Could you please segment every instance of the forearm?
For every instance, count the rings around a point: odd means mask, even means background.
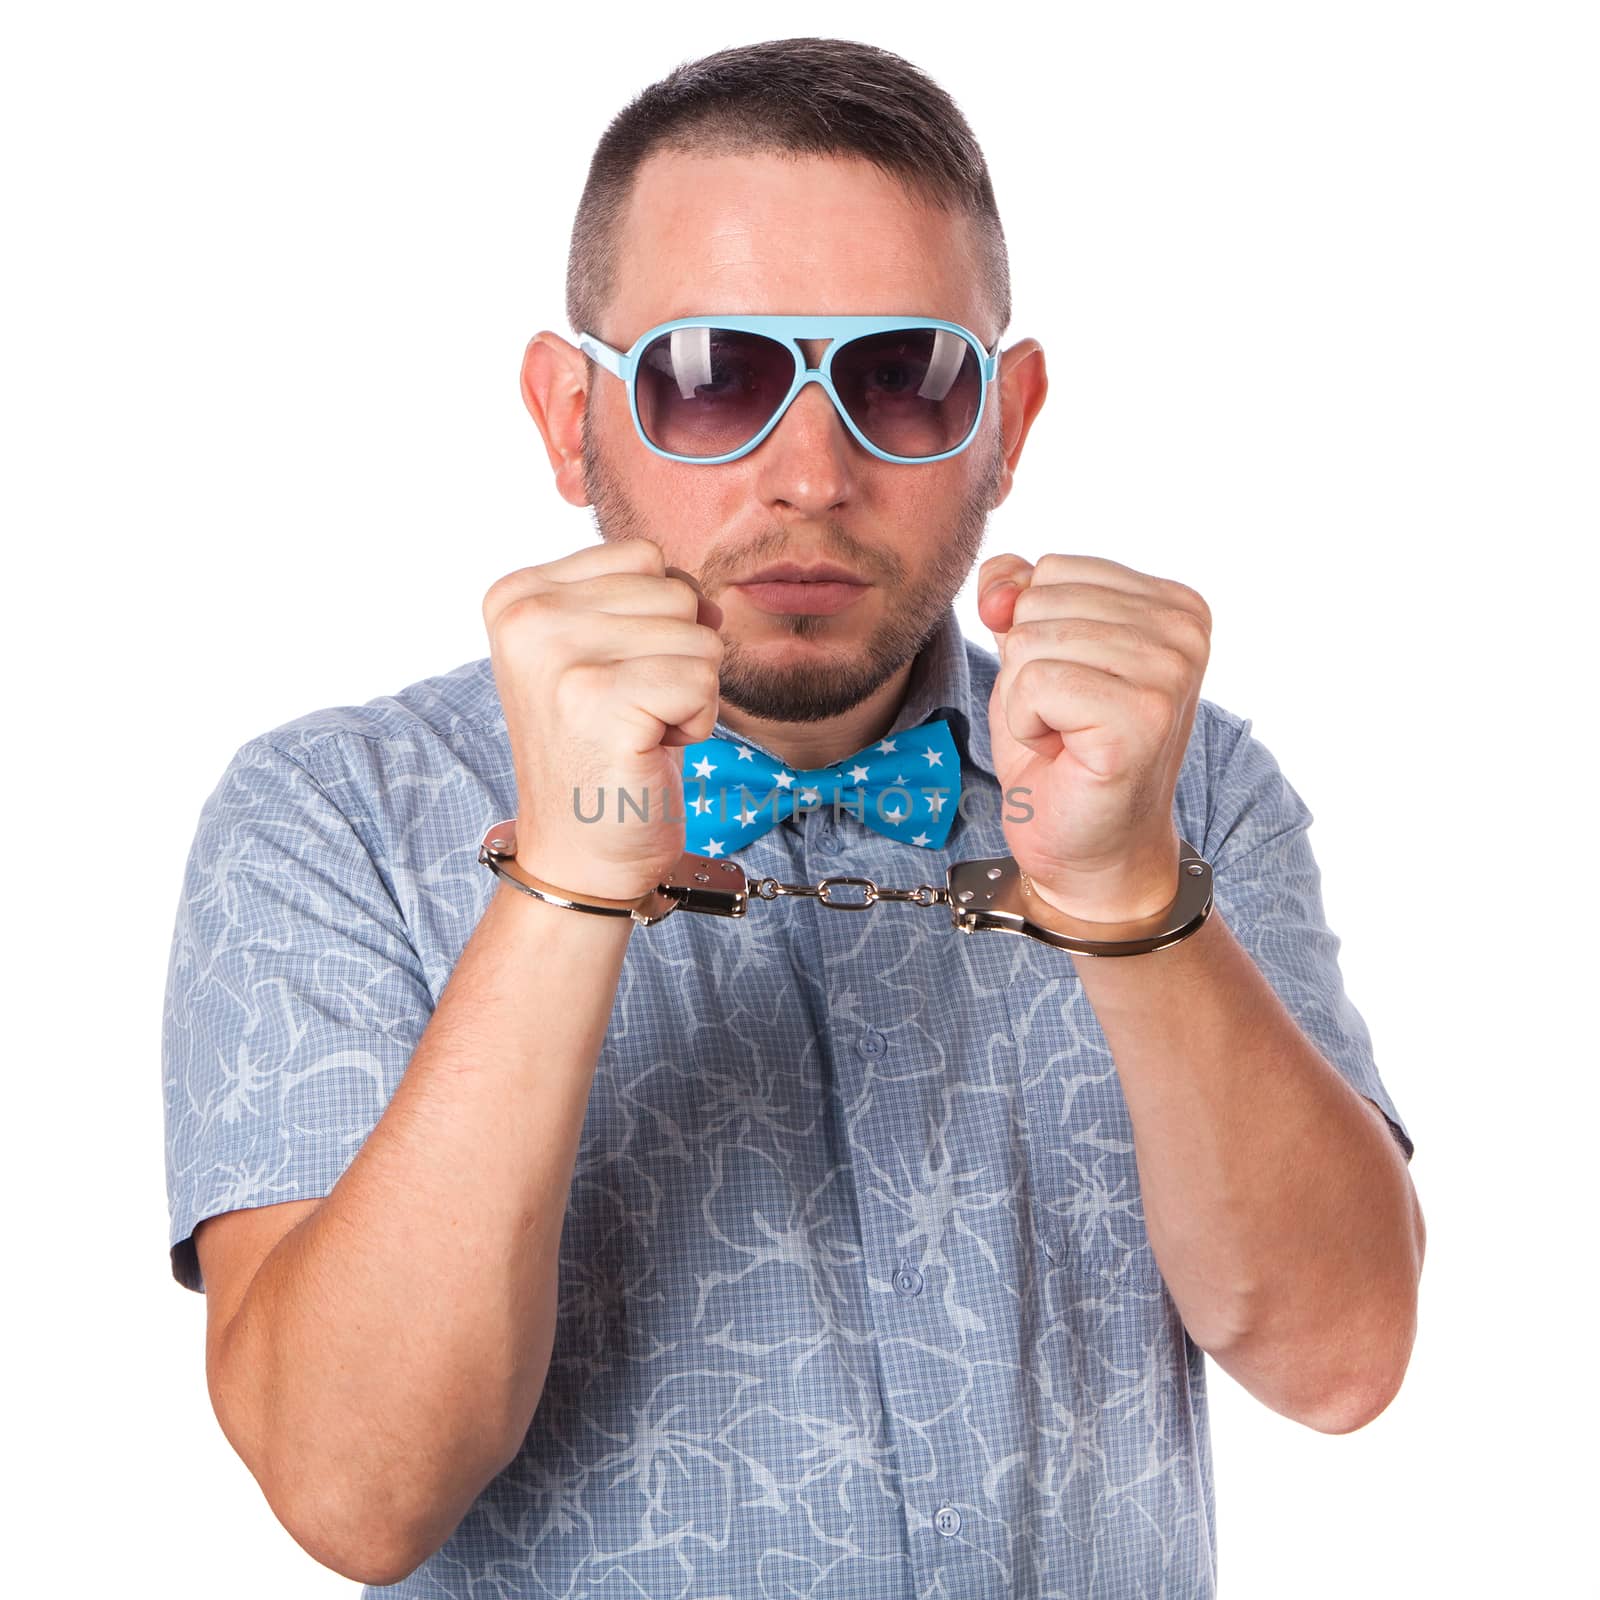
[[[325,1201],[265,1257],[224,1336],[219,1364],[227,1407],[223,1425],[287,1527],[318,1549],[424,1556],[444,1542],[488,1480],[508,1461],[527,1430],[542,1391],[554,1338],[559,1247],[579,1136],[632,924],[552,908],[500,883],[464,950],[388,1107]]]
[[[1147,1229],[1153,1253],[1191,1337],[1256,1397],[1280,1412],[1324,1429],[1355,1425],[1386,1404],[1404,1369],[1414,1336],[1417,1275],[1421,1264],[1421,1218],[1405,1161],[1383,1120],[1311,1044],[1216,909],[1198,933],[1167,949],[1132,958],[1072,957],[1111,1049],[1130,1114]]]

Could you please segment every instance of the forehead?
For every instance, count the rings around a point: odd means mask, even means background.
[[[705,313],[796,314],[926,314],[955,321],[992,340],[996,332],[985,327],[970,218],[929,206],[906,190],[898,179],[859,159],[748,154],[711,156],[656,151],[640,168],[620,231],[616,292],[608,316],[613,337],[627,343],[658,322]]]

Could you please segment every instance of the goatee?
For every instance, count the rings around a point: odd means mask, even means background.
[[[934,559],[908,587],[903,562],[892,553],[863,546],[839,523],[828,523],[826,555],[864,573],[891,601],[877,633],[862,646],[842,644],[804,667],[764,664],[756,651],[726,633],[719,688],[722,701],[753,717],[779,723],[807,723],[837,718],[867,699],[921,651],[934,634],[975,563],[1002,473],[999,429],[968,448],[989,451],[988,462],[947,533],[938,533]],[[585,408],[582,431],[585,484],[600,537],[609,542],[655,535],[629,499],[592,439],[589,408]],[[767,557],[777,561],[788,554],[789,534],[780,527],[736,552],[740,571]],[[792,614],[773,621],[798,640],[824,637],[831,621],[824,615]],[[696,575],[703,589],[713,596],[726,580],[721,572],[734,558],[712,556]]]

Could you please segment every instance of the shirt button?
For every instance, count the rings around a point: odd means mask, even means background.
[[[914,1297],[922,1292],[925,1279],[918,1269],[904,1265],[893,1274],[893,1286],[898,1293],[905,1297]]]
[[[884,1035],[876,1029],[867,1029],[857,1041],[857,1047],[862,1055],[871,1058],[883,1057],[887,1052],[887,1041]]]
[[[958,1510],[952,1506],[943,1506],[936,1512],[933,1520],[936,1530],[945,1537],[952,1538],[959,1533],[962,1523],[962,1519]]]

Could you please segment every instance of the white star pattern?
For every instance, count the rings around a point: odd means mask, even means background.
[[[874,777],[871,761],[873,750],[885,755],[898,752],[896,737],[886,737],[838,769],[784,769],[770,773],[775,789],[814,809],[830,791],[837,802],[847,792],[846,772],[858,795],[875,785],[888,791],[890,784],[909,791],[911,786],[906,774],[897,771],[892,780]],[[743,837],[765,830],[764,807],[752,810],[748,802],[741,805],[734,820]],[[885,828],[897,828],[916,819],[916,798],[908,802],[894,801],[895,810],[877,813]],[[719,753],[725,749],[735,751],[738,760],[754,762],[757,751],[750,745],[720,737],[714,741]],[[929,823],[940,826],[946,793],[925,794]],[[708,756],[701,756],[692,767],[702,787],[720,767]],[[714,802],[703,795],[699,799],[685,799],[697,819],[709,819],[716,810]],[[943,768],[943,750],[927,744],[919,752],[929,768]],[[728,846],[723,840],[709,840],[703,852],[713,857],[726,853]],[[923,831],[907,842],[924,849],[932,842],[932,834]],[[783,815],[781,809],[775,809],[774,818]],[[686,777],[686,786],[697,780]]]

